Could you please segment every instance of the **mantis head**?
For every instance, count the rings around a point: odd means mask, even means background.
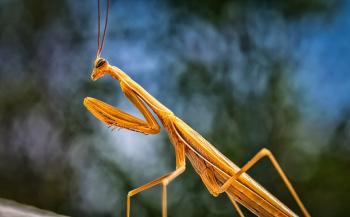
[[[109,72],[109,65],[108,61],[103,58],[100,58],[100,57],[96,59],[94,64],[93,69],[91,76],[91,78],[94,82],[95,81],[100,78],[104,76],[105,74]]]

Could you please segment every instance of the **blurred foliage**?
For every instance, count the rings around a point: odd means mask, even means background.
[[[302,90],[295,89],[291,82],[297,61],[288,46],[283,45],[290,42],[288,36],[282,33],[286,25],[308,16],[326,16],[337,10],[339,2],[319,0],[277,1],[272,0],[256,1],[171,0],[164,2],[153,1],[145,3],[165,5],[170,18],[169,26],[164,25],[165,32],[159,32],[154,43],[149,46],[168,51],[176,61],[165,67],[171,72],[152,78],[153,82],[161,88],[156,94],[183,119],[195,128],[231,160],[241,166],[263,147],[270,149],[280,161],[310,212],[315,216],[346,216],[349,210],[348,206],[350,188],[349,159],[350,119],[349,111],[345,110],[342,116],[330,123],[325,120],[318,120],[323,127],[318,133],[305,125],[306,120],[301,111],[303,100]],[[133,160],[113,151],[113,146],[134,146],[117,142],[111,145],[97,120],[93,119],[82,105],[82,99],[87,96],[116,100],[121,99],[122,95],[115,94],[116,83],[110,80],[95,84],[88,80],[95,48],[96,4],[79,1],[60,1],[17,0],[0,2],[0,23],[2,30],[0,37],[0,134],[0,196],[72,216],[124,216],[125,197],[128,191],[164,173],[163,169],[174,168],[173,152],[166,135],[162,134],[157,141],[163,143],[158,146],[150,144],[156,150],[158,163],[155,167],[134,171]],[[225,196],[211,197],[192,168],[188,165],[188,170],[169,187],[169,216],[232,216],[235,211]],[[297,208],[267,159],[250,172],[253,176],[293,209]],[[133,215],[138,216],[160,216],[159,192],[157,188],[152,192],[146,192],[133,200]],[[110,25],[111,33],[120,32],[124,40],[143,39],[143,34],[133,34],[133,29],[128,27],[123,31],[120,23]],[[112,6],[118,5],[122,10],[127,3],[112,1]],[[269,33],[273,35],[271,46],[267,41]],[[98,194],[99,190],[107,195],[101,199]],[[110,41],[121,39],[115,33]],[[302,145],[314,147],[311,152]],[[146,159],[141,164],[147,165],[151,159]],[[147,30],[157,33],[158,29]]]
[[[185,14],[195,14],[210,21],[214,21],[218,25],[223,22],[227,21],[232,12],[229,11],[233,8],[234,16],[238,15],[237,22],[242,21],[243,16],[249,16],[249,13],[254,13],[254,10],[265,9],[274,9],[278,11],[286,18],[298,18],[311,13],[323,13],[328,11],[337,5],[337,1],[314,0],[288,0],[284,1],[272,0],[222,0],[218,1],[212,0],[204,0],[206,1],[194,0],[189,1],[183,0],[170,0],[171,5]]]

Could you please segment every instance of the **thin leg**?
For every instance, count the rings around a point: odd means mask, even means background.
[[[185,171],[185,166],[181,166],[168,176],[162,181],[163,188],[162,201],[162,217],[167,217],[167,185],[172,181],[178,176]]]
[[[140,187],[135,189],[128,192],[127,197],[127,217],[130,217],[130,207],[131,197],[137,194],[138,193],[150,188],[161,183],[162,182],[164,178],[165,178],[170,174],[165,174],[167,175],[164,175],[155,180],[152,181]]]
[[[159,184],[162,184],[162,216],[165,217],[167,216],[167,185],[178,176],[185,171],[185,163],[186,165],[185,158],[185,145],[181,143],[181,142],[174,138],[173,137],[172,141],[175,146],[176,169],[176,170],[159,178],[140,187],[129,192],[127,196],[127,217],[130,217],[130,203],[131,197],[140,192]]]
[[[167,190],[166,188],[169,183],[179,175],[183,172],[185,171],[185,166],[184,166],[177,169],[173,172],[160,177],[159,178],[148,183],[144,185],[129,192],[127,196],[127,212],[126,217],[130,217],[130,209],[131,197],[145,190],[155,186],[159,184],[162,184],[162,217],[166,217],[167,209]]]
[[[244,173],[248,170],[260,160],[264,157],[268,157],[276,170],[280,176],[300,208],[304,216],[309,217],[310,217],[310,215],[303,204],[295,190],[285,174],[282,169],[273,155],[268,149],[265,148],[261,150],[249,161],[234,175],[228,180],[220,187],[220,192],[224,192],[235,180],[237,180],[240,175]]]
[[[163,183],[162,188],[162,217],[166,217],[167,215],[167,185]]]
[[[244,215],[239,206],[239,205],[231,195],[227,194],[230,200],[234,206],[238,213],[240,217],[244,217]]]

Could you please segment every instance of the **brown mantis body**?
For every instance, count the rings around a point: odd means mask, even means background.
[[[293,212],[250,177],[245,172],[263,157],[267,156],[287,186],[292,195],[297,202],[305,216],[309,215],[289,181],[270,151],[263,149],[241,168],[238,167],[217,150],[213,146],[166,107],[157,100],[126,74],[118,68],[110,65],[105,59],[97,58],[94,71],[91,78],[95,80],[107,73],[119,81],[122,90],[127,98],[135,105],[145,118],[145,121],[118,109],[99,100],[88,97],[84,99],[84,104],[93,115],[107,125],[124,128],[146,134],[156,134],[160,132],[160,125],[158,124],[151,111],[156,115],[164,127],[175,149],[176,161],[176,170],[134,190],[130,191],[127,197],[127,217],[130,213],[130,198],[136,194],[144,190],[159,184],[163,185],[163,199],[162,203],[163,217],[167,215],[166,199],[167,193],[167,186],[172,180],[185,171],[185,156],[189,159],[196,171],[211,194],[215,196],[225,192],[242,217],[242,213],[236,201],[244,206],[254,213],[259,216],[295,216],[297,215]]]
[[[241,168],[240,168],[228,159],[206,140],[171,111],[151,95],[143,88],[120,69],[111,65],[104,59],[99,57],[103,46],[103,39],[100,47],[100,37],[98,37],[98,48],[95,62],[93,72],[91,76],[94,81],[107,74],[119,81],[121,89],[127,97],[143,115],[145,120],[139,118],[120,110],[97,99],[86,97],[84,100],[84,104],[91,113],[97,118],[109,126],[119,127],[147,134],[158,134],[160,131],[160,126],[153,115],[152,112],[157,116],[169,136],[169,138],[175,149],[176,165],[176,169],[172,172],[165,175],[129,192],[127,196],[127,207],[126,216],[130,217],[130,203],[131,197],[142,191],[157,185],[162,185],[162,216],[167,217],[167,188],[168,184],[186,170],[186,157],[189,159],[194,168],[209,191],[213,196],[217,196],[222,193],[226,193],[241,217],[243,214],[238,204],[242,205],[258,216],[298,216],[248,175],[246,173],[254,164],[264,157],[268,157],[277,171],[300,208],[304,216],[310,216],[291,184],[271,152],[267,149],[263,149],[259,152]],[[107,22],[107,17],[103,37],[104,38]]]

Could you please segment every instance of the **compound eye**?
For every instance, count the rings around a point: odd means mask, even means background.
[[[95,68],[98,68],[102,66],[106,63],[106,60],[102,58],[100,58],[97,62],[95,66]]]

